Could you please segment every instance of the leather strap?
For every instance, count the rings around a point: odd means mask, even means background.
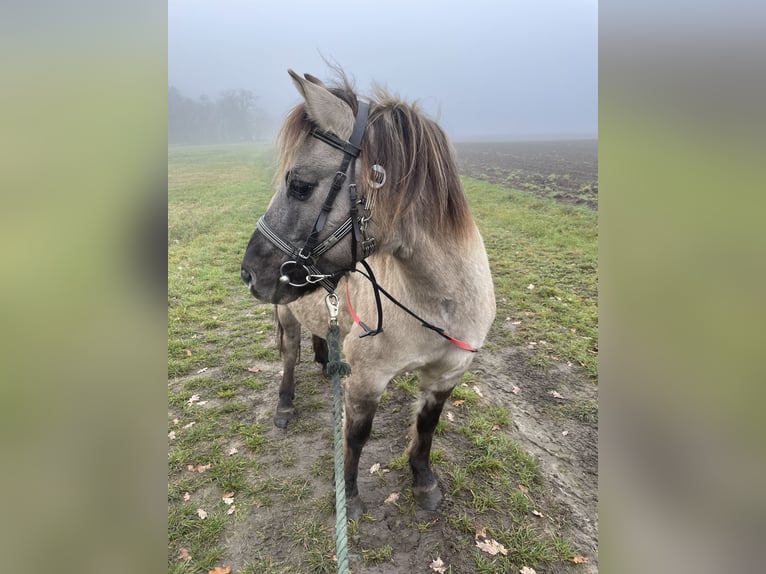
[[[338,193],[343,185],[350,163],[352,171],[351,185],[355,185],[354,168],[356,159],[361,149],[361,143],[366,126],[370,107],[369,102],[358,100],[356,117],[351,136],[348,142],[344,142],[333,134],[317,129],[312,130],[312,135],[324,142],[344,152],[344,157],[337,171],[330,189],[327,195],[313,227],[298,255],[302,260],[306,261],[315,258],[314,250],[318,243],[319,235],[325,225]]]

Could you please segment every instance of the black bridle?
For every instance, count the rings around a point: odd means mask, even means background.
[[[339,278],[348,271],[354,270],[358,261],[357,252],[358,246],[361,242],[363,256],[361,262],[372,279],[379,311],[378,328],[374,331],[370,330],[367,334],[375,334],[382,331],[382,313],[377,285],[372,270],[364,260],[372,253],[375,247],[375,239],[366,236],[366,227],[373,199],[370,194],[362,201],[367,217],[359,217],[357,188],[355,168],[361,149],[361,143],[368,120],[370,107],[368,102],[357,100],[357,113],[352,133],[348,141],[342,140],[333,133],[316,128],[311,131],[312,136],[329,145],[343,152],[344,156],[338,169],[312,229],[302,246],[298,248],[283,240],[267,225],[263,215],[257,222],[256,229],[276,247],[291,258],[280,266],[280,281],[295,287],[304,287],[314,284],[319,284],[332,294],[335,290]],[[352,267],[331,273],[322,273],[317,266],[318,258],[350,233],[351,237]],[[325,239],[320,244],[319,236],[325,226],[336,199],[347,177],[349,181],[350,214],[348,218]],[[303,278],[290,277],[301,267],[305,273]]]

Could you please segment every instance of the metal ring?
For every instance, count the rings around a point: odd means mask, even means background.
[[[385,184],[387,177],[386,170],[382,166],[378,164],[374,164],[371,169],[373,173],[373,176],[371,180],[371,187],[374,189],[379,189]]]
[[[303,266],[306,271],[307,275],[305,282],[300,284],[294,283],[292,279],[289,275],[283,268],[287,265],[293,265],[296,269],[298,266],[298,262],[290,260],[283,263],[280,267],[280,281],[294,287],[303,287],[309,285],[308,277],[309,271]]]

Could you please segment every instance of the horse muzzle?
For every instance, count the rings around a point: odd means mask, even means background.
[[[286,304],[298,298],[302,295],[318,286],[318,282],[312,277],[303,278],[301,274],[287,276],[283,274],[278,278],[266,277],[261,273],[257,278],[255,270],[242,264],[240,274],[241,278],[252,295],[258,300],[265,303],[280,304]]]

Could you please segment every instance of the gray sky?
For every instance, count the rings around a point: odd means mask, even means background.
[[[168,0],[168,81],[189,96],[215,96],[224,89],[245,88],[257,94],[259,106],[279,123],[288,109],[300,101],[286,70],[290,68],[326,79],[331,75],[321,56],[341,64],[363,95],[375,81],[407,100],[418,99],[428,112],[437,118],[453,140],[556,135],[593,136],[597,133],[598,43],[598,0],[376,0]]]

